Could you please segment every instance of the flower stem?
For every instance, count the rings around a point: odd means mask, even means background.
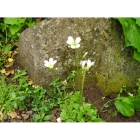
[[[76,64],[76,68],[78,72],[78,52],[79,51],[75,50],[76,56],[76,61],[75,59],[76,63],[75,61]]]
[[[76,48],[75,53],[76,56],[75,57],[76,71],[77,83],[78,90],[80,90],[80,72],[78,68],[79,64],[79,59],[78,50]]]
[[[85,79],[86,70],[84,70],[83,73],[82,83],[81,92],[81,104],[82,102],[83,92]]]

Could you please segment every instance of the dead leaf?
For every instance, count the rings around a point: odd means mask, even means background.
[[[15,112],[10,112],[10,114],[9,114],[12,119],[17,117],[17,113]]]
[[[9,51],[8,53],[8,57],[11,57],[12,51]]]
[[[7,76],[11,73],[9,71],[4,74]]]
[[[14,62],[13,60],[12,62],[6,63],[5,67],[8,68],[13,66]]]
[[[34,84],[31,86],[36,89],[36,88],[40,87],[38,85]]]
[[[8,62],[13,62],[15,60],[12,58],[8,58]]]
[[[12,57],[17,54],[18,54],[18,51],[14,51],[12,54]]]
[[[33,83],[32,79],[31,81],[30,79],[28,82],[29,85],[32,85]]]
[[[3,69],[2,68],[1,73],[5,74],[3,73],[6,73],[6,71],[7,70]]]
[[[13,74],[16,72],[14,70],[10,70],[10,73]]]

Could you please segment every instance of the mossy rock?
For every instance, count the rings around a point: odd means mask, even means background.
[[[101,91],[103,95],[109,95],[113,93],[117,94],[122,86],[126,85],[128,87],[134,87],[137,80],[140,76],[140,63],[136,61],[133,57],[133,51],[130,47],[126,47],[124,42],[124,38],[122,28],[120,24],[116,19],[108,18],[54,18],[50,19],[46,19],[39,23],[35,26],[31,28],[25,30],[20,36],[18,45],[19,47],[19,54],[17,60],[28,72],[30,78],[38,84],[44,86],[42,87],[48,88],[48,85],[52,80],[50,71],[44,67],[44,60],[47,59],[47,60],[51,57],[58,61],[56,65],[55,65],[58,69],[54,76],[59,77],[63,80],[67,77],[68,73],[75,68],[73,59],[75,51],[69,49],[66,43],[68,36],[81,37],[81,46],[78,52],[81,58],[84,53],[88,52],[87,59],[88,57],[91,61],[95,61],[95,66],[91,67],[87,75],[85,83],[85,88],[93,87],[97,88]]]

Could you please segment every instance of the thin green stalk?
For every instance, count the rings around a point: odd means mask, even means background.
[[[83,96],[83,92],[85,79],[86,70],[84,70],[83,75],[82,82],[81,93],[82,98]]]
[[[83,94],[84,84],[85,78],[86,70],[82,71],[85,73],[83,73],[82,84],[81,90],[80,99],[82,101],[80,101],[82,105],[84,111],[85,111],[83,103]]]
[[[76,48],[75,53],[75,58],[76,70],[76,74],[78,86],[79,91],[80,89],[80,76],[78,75],[80,75],[78,67],[79,65],[78,61],[79,63],[79,59],[78,50]]]
[[[103,97],[99,99],[94,102],[93,105],[100,101],[100,100],[104,100],[105,97]]]
[[[100,111],[101,112],[106,105],[110,102],[116,99],[112,99],[112,100],[107,101],[103,106]]]
[[[75,56],[76,58],[75,59],[76,69],[78,72],[78,50],[76,48],[75,52]]]

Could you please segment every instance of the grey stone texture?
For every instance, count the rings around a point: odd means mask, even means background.
[[[47,88],[52,79],[50,70],[44,66],[44,60],[47,60],[51,57],[58,61],[55,65],[58,69],[54,74],[55,77],[60,77],[63,81],[71,70],[75,69],[73,60],[75,51],[69,48],[67,42],[68,36],[77,37],[81,37],[81,47],[77,50],[80,57],[86,52],[88,52],[87,58],[93,61],[95,61],[95,65],[91,67],[89,71],[85,80],[85,88],[93,87],[97,88],[101,91],[103,95],[109,95],[113,93],[118,93],[121,87],[125,85],[129,88],[134,87],[138,78],[140,77],[140,63],[136,61],[133,57],[133,49],[130,47],[126,47],[124,42],[124,38],[121,26],[116,19],[108,18],[53,18],[49,19],[46,19],[39,23],[35,26],[27,29],[21,33],[18,44],[19,49],[19,53],[17,57],[17,61],[26,69],[31,79],[43,87]]]

